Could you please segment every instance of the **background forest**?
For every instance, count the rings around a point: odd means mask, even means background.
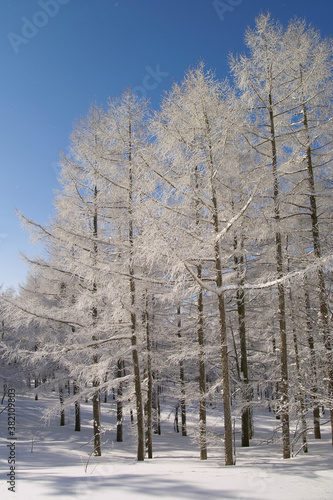
[[[255,28],[246,30],[246,54],[229,58],[232,80],[219,81],[203,62],[188,70],[180,84],[175,83],[157,111],[150,109],[149,102],[128,88],[119,98],[111,98],[105,106],[92,105],[87,116],[78,120],[71,136],[69,153],[60,155],[61,187],[54,200],[55,214],[47,226],[19,214],[35,240],[43,244],[44,252],[30,263],[30,275],[19,293],[4,290],[1,295],[1,368],[4,387],[27,387],[59,394],[58,403],[49,410],[59,412],[64,426],[68,407],[75,406],[75,431],[80,431],[80,401],[92,400],[94,455],[103,454],[103,425],[100,406],[109,393],[116,397],[116,440],[123,441],[123,414],[128,413],[136,424],[137,460],[153,457],[153,433],[159,434],[161,400],[170,402],[183,437],[189,433],[198,441],[200,458],[206,460],[210,443],[218,439],[207,424],[207,408],[223,403],[224,443],[225,465],[234,464],[233,414],[242,415],[241,446],[249,447],[253,430],[252,410],[259,407],[269,408],[279,418],[283,458],[289,458],[295,445],[307,453],[307,433],[321,437],[320,417],[324,407],[333,432],[332,285],[332,41],[321,38],[320,33],[297,18],[284,28],[268,14],[257,17]],[[187,429],[187,407],[197,407],[198,427]],[[298,429],[292,439],[290,425]]]

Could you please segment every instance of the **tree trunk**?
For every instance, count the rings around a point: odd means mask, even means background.
[[[146,446],[148,458],[153,458],[152,428],[152,397],[153,389],[152,366],[152,348],[151,341],[150,320],[150,316],[148,310],[148,297],[146,294],[145,320],[146,337],[147,355],[147,398],[145,406],[146,420]]]
[[[94,442],[94,456],[101,456],[101,425],[100,402],[100,393],[99,384],[98,380],[94,380],[93,385],[96,389],[92,399],[93,409],[93,420]]]
[[[92,398],[93,414],[93,421],[94,443],[94,456],[101,456],[101,407],[100,380],[96,375],[93,380],[93,387],[95,391]],[[93,325],[96,326],[97,316],[97,308],[93,306],[93,313],[92,311],[93,321]],[[93,363],[96,365],[99,361],[99,356],[97,353],[93,355]],[[92,336],[93,341],[97,341],[98,337],[94,335]],[[96,292],[96,284],[94,283],[93,287],[93,291]],[[98,350],[97,346],[95,349]]]
[[[295,325],[296,325],[293,312],[294,310],[294,301],[291,286],[289,286],[290,317],[292,326],[295,360],[297,383],[297,389],[299,405],[299,412],[301,420],[302,428],[302,432],[303,450],[306,454],[308,452],[307,435],[306,410],[304,398],[304,394],[302,388],[302,376],[299,355],[298,342],[297,333]],[[289,239],[287,235],[286,249],[287,257],[287,270],[289,274],[291,270],[290,267],[290,258],[288,253]]]
[[[157,395],[158,393],[157,400],[157,421],[158,435],[161,435],[161,414],[160,397],[159,398],[160,391],[160,387],[158,387]]]
[[[329,309],[327,303],[327,296],[323,268],[320,264],[317,268],[317,277],[319,293],[320,320],[326,355],[326,365],[328,389],[328,394],[329,398],[333,398],[333,370],[332,341],[329,320]],[[321,257],[321,248],[318,216],[313,168],[311,142],[308,123],[307,110],[304,97],[302,106],[303,116],[303,123],[307,138],[307,148],[306,152],[307,166],[307,174],[309,191],[309,195],[311,222],[314,254],[318,261]],[[333,410],[331,407],[330,412],[332,444],[333,447]],[[302,82],[302,69],[300,66],[301,84]]]
[[[92,382],[95,391],[92,398],[93,414],[94,451],[94,456],[101,456],[101,404],[100,383],[100,379],[95,375]],[[93,256],[93,268],[95,268],[98,254],[98,246],[97,242],[98,236],[98,198],[97,175],[97,164],[95,164],[94,202],[93,221],[93,235],[94,241],[92,258]],[[99,335],[95,333],[95,330],[97,326],[98,314],[98,309],[94,299],[93,298],[92,317],[92,327],[94,332],[92,336],[92,340],[95,342],[99,340]],[[96,366],[99,362],[98,346],[94,346],[95,354],[93,354],[93,362]],[[92,296],[94,297],[97,291],[97,281],[94,279],[92,287]],[[95,145],[97,145],[97,137],[95,133]]]
[[[60,408],[61,406],[60,413],[60,426],[65,426],[65,412],[63,407],[64,405],[64,399],[63,388],[61,387],[59,387],[59,392]]]
[[[123,376],[123,361],[120,359],[118,359],[117,364],[117,378],[119,379],[117,393],[117,434],[116,441],[118,442],[122,442],[123,440],[123,405],[122,401],[123,391],[123,385],[121,379]]]
[[[185,384],[184,363],[182,358],[179,363],[179,372],[180,376],[181,394],[180,404],[181,412],[182,434],[182,436],[187,436],[186,421],[186,399]],[[178,338],[181,339],[182,337],[181,329],[182,325],[181,318],[181,308],[179,305],[177,309],[178,323]],[[183,350],[182,343],[181,341],[180,345],[181,353]]]
[[[306,454],[308,452],[307,435],[306,411],[306,410],[303,392],[301,388],[302,378],[300,366],[298,347],[298,343],[297,334],[295,328],[293,328],[293,338],[295,357],[296,371],[297,375],[298,389],[298,395],[301,421],[302,425],[302,432],[303,450]]]
[[[34,384],[35,389],[37,389],[39,385],[38,377],[36,376],[35,375]],[[38,394],[36,391],[35,395],[35,399],[37,402],[38,398]]]
[[[143,461],[145,456],[145,444],[144,413],[141,383],[139,360],[137,345],[136,324],[135,300],[136,292],[135,288],[134,269],[133,257],[134,245],[133,209],[133,184],[132,161],[132,135],[131,118],[129,122],[128,133],[129,140],[128,145],[129,175],[129,183],[128,200],[129,204],[128,213],[129,219],[128,224],[128,233],[130,253],[129,271],[130,279],[131,314],[130,316],[131,326],[131,333],[132,357],[134,377],[135,394],[136,400],[137,424],[137,437],[138,441],[137,448],[137,461]]]
[[[159,385],[155,381],[155,385],[153,387],[152,403],[153,423],[153,430],[154,434],[161,435],[160,414],[159,390]],[[153,373],[153,377],[156,381],[156,374],[154,375]]]
[[[104,392],[104,402],[106,405],[107,401],[108,391],[107,387],[105,387]],[[109,375],[110,374],[106,373],[104,379],[104,380],[105,385],[108,381]],[[114,389],[113,390],[114,392]]]
[[[295,359],[296,370],[297,382],[297,389],[299,405],[299,411],[301,420],[302,428],[302,432],[303,450],[306,454],[308,452],[307,435],[306,410],[304,398],[304,394],[302,388],[302,377],[300,363],[298,345],[298,341],[297,334],[293,317],[292,316],[293,334],[293,339]],[[292,311],[293,309],[293,300],[291,287],[289,291],[290,297],[290,301]]]
[[[205,362],[204,339],[204,327],[203,304],[203,293],[201,287],[198,293],[197,305],[198,325],[199,360],[199,390],[200,394],[199,407],[199,421],[200,443],[200,460],[207,460],[206,417],[206,377]],[[201,280],[202,274],[202,270],[201,266],[197,266],[197,274],[199,279]]]
[[[283,458],[286,459],[290,458],[290,440],[289,417],[288,373],[288,361],[287,344],[286,321],[285,291],[283,283],[278,283],[279,326],[280,336],[280,357],[281,379],[281,412],[282,426],[283,448]],[[279,191],[278,170],[277,157],[276,140],[274,118],[272,103],[272,95],[269,94],[269,109],[272,155],[273,181],[273,186],[274,216],[276,227],[275,239],[277,276],[279,278],[283,278],[283,260],[282,245],[280,229],[280,214]]]
[[[134,376],[134,381],[136,402],[137,424],[137,436],[138,440],[137,449],[137,461],[143,461],[145,456],[144,431],[144,417],[142,395],[141,384],[141,380],[137,347],[137,338],[135,334],[135,314],[132,313],[132,334],[131,338],[132,352],[132,357]]]
[[[223,279],[222,276],[222,265],[220,253],[220,245],[217,239],[214,248],[214,255],[216,275],[216,285],[218,290],[218,308],[221,349],[222,375],[222,384],[224,411],[224,428],[225,434],[224,438],[225,448],[225,465],[234,465],[233,450],[232,418],[231,409],[230,377],[229,370],[229,359],[226,320],[226,318],[224,294],[222,290]],[[211,168],[211,188],[213,212],[213,226],[216,237],[219,235],[219,231],[218,208],[216,194],[213,183],[214,174],[213,161],[212,157],[210,158]]]
[[[244,257],[242,253],[239,257],[236,253],[234,258],[237,274],[239,287],[236,295],[238,322],[240,339],[241,367],[240,365],[242,392],[242,406],[241,433],[242,447],[249,447],[250,433],[250,425],[251,415],[249,403],[250,399],[248,371],[247,354],[245,318],[245,295],[243,286],[244,284]],[[238,248],[238,241],[236,236],[235,238],[234,247],[236,252]],[[242,247],[242,242],[240,246]]]
[[[310,300],[309,293],[307,289],[306,283],[304,283],[304,288],[305,304],[307,319],[307,337],[310,354],[311,378],[313,384],[311,388],[312,395],[314,407],[313,408],[314,435],[315,439],[321,439],[320,420],[320,414],[318,400],[316,396],[318,391],[317,380],[316,352],[315,351],[314,342],[310,304]]]
[[[80,402],[78,398],[75,402],[75,431],[80,431],[81,429],[81,423],[80,406]],[[73,386],[73,391],[74,395],[80,394],[79,393],[79,388],[75,380],[74,379]]]

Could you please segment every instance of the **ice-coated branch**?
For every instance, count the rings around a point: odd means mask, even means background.
[[[233,217],[230,220],[223,230],[216,236],[216,242],[217,242],[227,234],[232,227],[242,216],[244,214],[251,203],[254,197],[257,190],[258,185],[256,185],[250,197],[246,203],[240,211]]]

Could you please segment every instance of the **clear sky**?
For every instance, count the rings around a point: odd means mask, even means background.
[[[54,192],[57,188],[57,163],[60,150],[66,151],[74,121],[87,113],[91,103],[104,104],[108,98],[117,96],[130,85],[140,94],[149,97],[154,108],[158,107],[161,95],[171,87],[173,81],[180,82],[187,68],[196,65],[201,59],[222,78],[228,75],[227,54],[244,52],[243,36],[247,25],[254,27],[254,19],[260,12],[269,10],[273,16],[285,24],[296,15],[320,29],[323,36],[333,36],[333,2],[329,0],[182,0],[0,0],[0,58],[2,67],[0,101],[0,282],[5,288],[24,282],[28,269],[19,256],[19,250],[31,256],[40,251],[29,243],[29,235],[21,228],[15,213],[15,208],[43,224],[51,217]]]

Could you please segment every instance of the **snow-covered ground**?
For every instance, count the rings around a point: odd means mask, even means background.
[[[261,410],[255,418],[255,434],[249,449],[241,449],[237,435],[236,466],[224,467],[223,447],[218,442],[208,450],[210,456],[206,462],[198,459],[198,446],[191,439],[175,433],[173,427],[173,416],[167,406],[163,415],[162,436],[154,436],[154,458],[140,463],[135,460],[135,440],[130,438],[130,422],[126,422],[123,443],[115,443],[114,414],[108,410],[113,407],[113,402],[103,404],[103,420],[106,430],[103,436],[103,457],[88,456],[92,448],[91,409],[89,404],[82,404],[83,427],[81,432],[74,432],[73,413],[68,409],[66,415],[68,422],[65,427],[59,427],[59,418],[52,418],[48,426],[43,425],[41,415],[49,398],[41,396],[38,402],[31,396],[16,394],[16,436],[15,449],[16,469],[15,492],[8,491],[7,474],[9,470],[8,457],[10,452],[6,410],[0,414],[0,451],[1,463],[0,496],[1,500],[9,498],[17,500],[44,499],[44,498],[130,500],[154,499],[169,500],[185,499],[194,500],[242,500],[333,500],[333,454],[330,442],[330,428],[328,424],[323,427],[323,440],[315,442],[310,432],[308,455],[300,454],[289,460],[282,460],[278,443],[269,442],[278,423],[272,414]],[[212,416],[211,421],[216,427],[216,433],[220,432],[221,419]]]

